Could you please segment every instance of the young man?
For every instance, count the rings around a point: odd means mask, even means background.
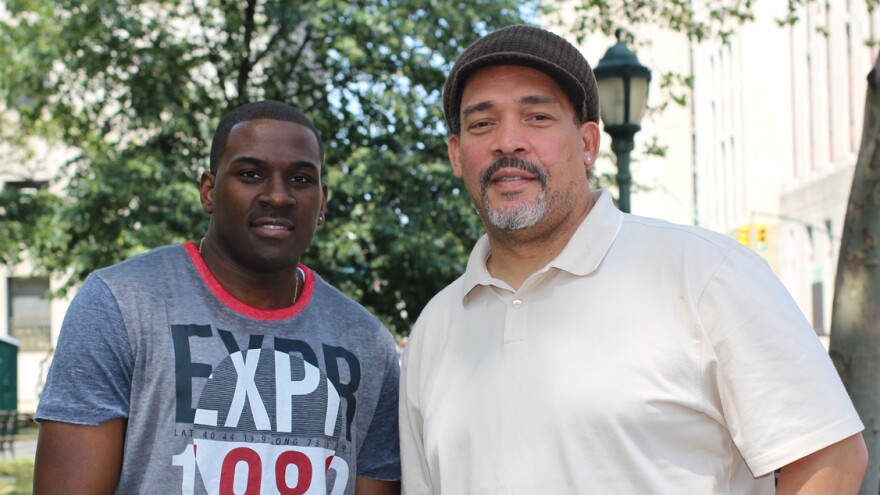
[[[599,150],[598,95],[591,69],[577,49],[556,35],[534,27],[516,26],[498,30],[471,45],[454,65],[444,88],[444,108],[450,133],[448,151],[454,174],[463,179],[488,232],[473,249],[465,274],[436,296],[420,315],[405,351],[400,399],[403,489],[406,494],[448,493],[561,494],[774,494],[773,470],[782,469],[777,493],[856,493],[867,461],[861,423],[826,353],[787,293],[758,256],[723,236],[705,230],[620,213],[606,191],[590,191],[586,172]]]
[[[74,299],[66,316],[37,416],[41,423],[35,470],[35,494],[159,493],[163,494],[300,493],[390,494],[399,492],[399,458],[396,415],[399,372],[393,339],[379,321],[299,262],[326,212],[327,188],[322,182],[323,146],[316,128],[301,112],[279,102],[267,101],[239,106],[220,122],[212,142],[210,171],[203,174],[200,185],[202,207],[212,217],[207,234],[200,241],[163,247],[92,274]]]

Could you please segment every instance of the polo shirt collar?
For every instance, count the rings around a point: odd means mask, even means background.
[[[588,275],[598,268],[619,233],[623,221],[624,215],[613,203],[610,193],[606,190],[601,189],[591,193],[594,200],[594,204],[587,216],[572,236],[561,253],[547,265],[580,276]]]
[[[475,287],[479,285],[497,285],[497,280],[492,277],[487,268],[486,263],[491,252],[488,237],[485,233],[477,242],[470,255],[466,269],[463,278],[463,290],[462,297],[464,297]]]
[[[610,193],[602,188],[592,192],[594,204],[587,216],[572,236],[561,253],[542,270],[544,271],[551,267],[566,271],[579,276],[585,276],[597,269],[619,233],[625,215],[614,206]],[[491,276],[486,266],[486,262],[491,252],[488,237],[484,234],[477,242],[470,255],[466,270],[463,277],[463,298],[477,285],[498,285],[500,281]]]

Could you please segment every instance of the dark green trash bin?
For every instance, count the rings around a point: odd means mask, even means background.
[[[17,433],[17,357],[19,345],[17,340],[10,337],[0,336],[0,453],[12,447],[14,437]]]
[[[0,335],[0,452],[13,449],[13,442],[18,431],[18,340]]]
[[[19,345],[19,341],[11,337],[0,336],[0,410],[17,410],[17,357]]]

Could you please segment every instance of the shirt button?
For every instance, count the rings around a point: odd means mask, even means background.
[[[513,299],[512,304],[513,308],[517,309],[521,307],[522,305],[522,301],[518,299],[514,300]]]

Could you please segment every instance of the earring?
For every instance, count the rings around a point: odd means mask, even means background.
[[[585,160],[589,162],[592,158],[592,155],[590,153],[586,153],[588,154],[585,154]]]
[[[322,224],[325,220],[324,215],[320,215],[318,219],[318,224]]]

